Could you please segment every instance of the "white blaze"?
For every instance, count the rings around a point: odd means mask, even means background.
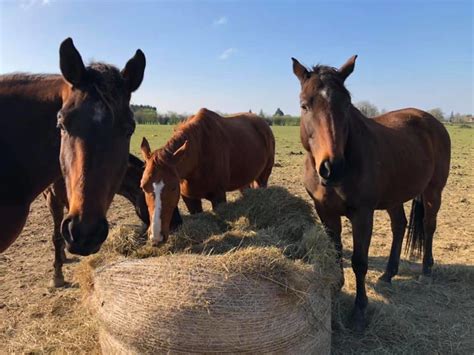
[[[153,242],[161,242],[163,239],[161,233],[161,193],[165,182],[161,181],[157,183],[153,183],[153,187],[155,195],[155,206],[154,211],[153,218],[151,222],[151,233],[150,237]]]
[[[320,91],[320,92],[323,98],[327,100],[329,99],[328,93],[326,88],[325,88]]]
[[[92,119],[97,122],[101,122],[104,116],[105,111],[104,108],[103,104],[101,102],[97,102],[94,107],[94,111]]]

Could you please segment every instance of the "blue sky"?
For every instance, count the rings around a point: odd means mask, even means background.
[[[426,109],[440,107],[446,112],[473,113],[473,1],[467,1],[216,1],[72,1],[50,0],[0,1],[0,74],[15,71],[42,72],[58,72],[58,48],[61,41],[68,36],[72,37],[84,60],[101,60],[122,67],[139,47],[148,56],[144,83],[131,100],[135,103],[155,105],[161,111],[194,112],[201,107],[232,113],[252,109],[255,113],[261,109],[272,114],[278,106],[286,113],[299,114],[299,84],[292,72],[290,57],[295,57],[308,66],[319,63],[339,66],[354,53],[359,55],[354,73],[346,82],[354,101],[367,100],[388,110],[411,106]]]

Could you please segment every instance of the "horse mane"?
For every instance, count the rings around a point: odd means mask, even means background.
[[[157,162],[161,162],[165,163],[169,162],[175,152],[187,141],[194,147],[197,147],[192,149],[198,149],[200,141],[204,137],[210,137],[216,134],[216,129],[220,124],[220,119],[222,119],[219,115],[205,108],[201,108],[196,114],[191,116],[185,121],[177,126],[173,135],[163,147],[154,152],[154,160]]]
[[[4,74],[0,75],[0,85],[2,84],[21,85],[30,84],[33,82],[40,82],[48,80],[58,80],[63,77],[59,74],[49,74],[41,73],[43,74],[38,74],[19,72],[13,72],[15,73]]]
[[[64,86],[65,82],[61,75],[57,74],[34,74],[28,73],[16,72],[14,73],[0,75],[0,93],[4,95],[13,95],[21,97],[38,99],[42,101],[55,101],[61,99],[61,93]]]

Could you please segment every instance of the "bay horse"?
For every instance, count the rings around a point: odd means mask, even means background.
[[[59,288],[65,284],[62,269],[63,263],[67,260],[64,249],[65,245],[60,230],[61,223],[64,215],[64,209],[68,207],[68,202],[64,180],[60,178],[43,192],[44,196],[53,219],[53,243],[55,251],[54,266],[54,273],[52,285]],[[149,216],[144,194],[140,187],[140,183],[144,169],[144,162],[130,153],[128,167],[117,194],[121,195],[131,202],[139,219],[140,219],[148,230],[149,223]],[[182,223],[178,208],[176,208],[173,214],[171,224],[171,229],[174,229]]]
[[[114,195],[119,188],[128,165],[130,138],[136,125],[129,104],[132,92],[138,89],[142,81],[145,67],[145,56],[139,49],[120,72],[115,66],[102,63],[93,63],[86,67],[72,41],[69,37],[61,43],[59,51],[59,62],[62,75],[39,75],[23,74],[1,75],[0,80],[0,185],[0,253],[8,248],[19,235],[26,221],[32,201],[63,174],[69,205],[69,211],[60,228],[68,251],[74,254],[87,255],[97,252],[108,234],[108,224],[106,214]]]
[[[300,101],[301,109],[300,138],[306,152],[304,182],[305,188],[314,201],[317,213],[335,244],[342,267],[341,216],[347,216],[352,225],[353,243],[352,267],[356,277],[356,296],[352,317],[354,328],[361,332],[366,326],[365,312],[368,302],[365,287],[365,278],[368,267],[368,252],[372,234],[374,210],[386,210],[390,218],[393,237],[390,255],[386,270],[380,279],[389,282],[397,274],[403,239],[407,223],[402,203],[413,199],[408,234],[408,245],[413,253],[422,249],[423,259],[422,275],[431,276],[433,263],[432,242],[443,189],[448,178],[450,162],[450,138],[444,126],[430,114],[414,108],[404,109],[387,113],[372,119],[366,117],[352,105],[350,94],[344,84],[347,77],[354,71],[356,55],[338,69],[321,65],[308,69],[293,58],[293,70],[301,85]]]
[[[146,165],[141,182],[149,212],[151,224],[148,233],[153,246],[166,241],[169,235],[169,224],[171,213],[178,203],[180,195],[191,214],[202,212],[202,199],[210,200],[214,210],[218,204],[226,202],[226,192],[249,187],[266,187],[274,164],[275,142],[273,134],[268,124],[254,114],[245,113],[222,117],[216,113],[203,108],[176,129],[173,135],[164,146],[152,153],[147,140],[143,138],[141,149]]]

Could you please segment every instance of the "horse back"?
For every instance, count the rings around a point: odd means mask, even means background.
[[[273,134],[268,124],[253,114],[238,114],[226,117],[222,117],[211,111],[202,108],[196,116],[196,120],[202,121],[198,124],[207,128],[201,130],[199,157],[199,161],[196,166],[196,170],[189,181],[190,192],[193,190],[195,196],[202,195],[216,189],[223,189],[227,191],[235,190],[247,185],[256,179],[270,162],[273,165],[275,147]],[[196,191],[202,189],[202,193]]]
[[[449,172],[451,143],[448,132],[442,123],[428,113],[414,108],[410,108],[391,112],[374,118],[369,124],[374,134],[376,141],[374,165],[375,169],[374,174],[378,179],[376,184],[379,188],[379,196],[386,196],[380,199],[381,207],[385,207],[383,200],[395,200],[399,197],[403,202],[415,197],[418,192],[424,190],[428,184],[443,187],[446,183]]]

